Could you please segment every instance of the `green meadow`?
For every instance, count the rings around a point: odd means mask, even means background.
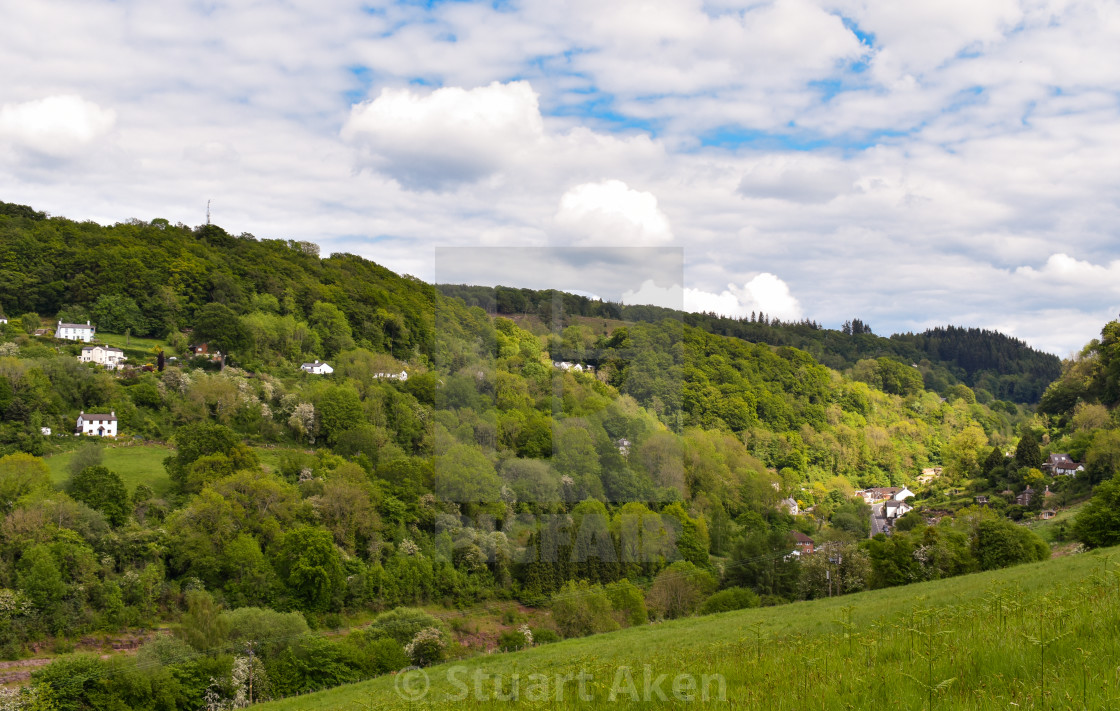
[[[170,491],[171,483],[162,463],[164,458],[170,455],[174,450],[163,445],[109,445],[103,449],[103,465],[120,475],[130,493],[140,484],[148,484],[157,495],[165,495]],[[74,451],[68,451],[44,458],[51,472],[52,481],[59,486],[65,485],[69,478],[68,464],[74,455]]]
[[[262,711],[307,711],[325,709],[645,708],[651,706],[753,709],[1116,709],[1120,703],[1120,550],[1110,549],[997,571],[840,597],[655,624],[508,653],[482,656],[415,671],[260,705]]]

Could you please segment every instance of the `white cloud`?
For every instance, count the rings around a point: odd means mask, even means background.
[[[753,313],[762,314],[785,321],[793,321],[802,318],[803,312],[800,304],[784,281],[772,274],[763,272],[757,275],[741,287],[731,284],[720,294],[674,284],[667,286],[660,286],[652,280],[647,280],[636,290],[624,292],[622,298],[624,304],[649,304],[699,313],[710,313],[737,318],[748,316]]]
[[[823,203],[851,190],[856,177],[850,166],[839,160],[797,155],[772,155],[759,160],[749,167],[739,185],[740,192],[747,197],[777,198],[794,202],[813,203]]]
[[[5,138],[24,148],[53,157],[70,157],[111,131],[116,119],[114,110],[103,108],[76,95],[60,95],[14,104],[4,104],[0,109],[0,138]]]
[[[1042,268],[1038,269],[1028,266],[1023,266],[1016,269],[1015,274],[1026,278],[1040,285],[1048,285],[1052,287],[1063,287],[1120,292],[1120,259],[1111,261],[1107,266],[1097,265],[1087,261],[1078,260],[1063,253],[1057,253],[1050,256]]]
[[[569,236],[574,244],[596,246],[632,245],[637,246],[658,246],[671,242],[673,237],[668,218],[659,208],[657,199],[652,193],[631,189],[624,181],[608,180],[602,182],[581,184],[570,189],[562,196],[555,220],[563,233]]]
[[[355,105],[342,131],[343,138],[359,145],[365,152],[365,161],[409,187],[436,189],[485,178],[533,147],[543,136],[543,126],[538,106],[538,97],[527,82],[518,81],[505,84],[494,82],[487,86],[468,90],[456,87],[441,88],[425,95],[406,89],[383,89],[378,98]]]

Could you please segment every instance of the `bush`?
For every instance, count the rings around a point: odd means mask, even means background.
[[[396,640],[389,638],[381,638],[365,642],[360,648],[367,658],[367,669],[370,674],[382,674],[399,670],[409,666],[410,661],[403,648]]]
[[[618,629],[619,625],[613,615],[613,609],[610,599],[600,585],[592,585],[586,580],[568,581],[554,597],[552,603],[552,614],[561,634],[567,638],[576,637]]]
[[[661,572],[654,581],[647,596],[648,607],[660,617],[672,619],[688,615],[695,611],[701,601],[715,589],[717,583],[711,574],[689,562],[678,561]]]
[[[437,663],[443,659],[447,644],[441,631],[435,627],[429,627],[419,631],[404,648],[404,652],[415,666],[427,666]]]
[[[389,638],[395,640],[403,646],[411,642],[419,631],[428,628],[442,629],[438,619],[422,610],[404,607],[400,607],[381,614],[366,628],[366,633],[371,640],[381,638]]]
[[[506,652],[516,651],[534,645],[534,634],[527,625],[522,625],[519,629],[513,630],[507,630],[500,635],[498,641],[498,646],[501,651]]]
[[[610,599],[612,606],[616,612],[620,613],[621,622],[630,626],[645,624],[648,620],[648,612],[644,596],[641,590],[626,578],[605,586],[605,592]]]
[[[754,591],[739,587],[733,587],[718,592],[706,599],[700,609],[701,614],[710,614],[752,608],[760,606],[760,599]]]
[[[559,634],[553,630],[546,628],[532,628],[531,631],[533,635],[534,644],[539,645],[555,643],[561,641],[561,638]]]

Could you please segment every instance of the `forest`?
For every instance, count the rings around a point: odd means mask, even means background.
[[[857,318],[847,321],[838,329],[828,329],[813,321],[784,322],[760,312],[738,319],[711,314],[681,312],[659,307],[619,304],[551,290],[461,285],[438,285],[443,294],[455,296],[490,313],[505,315],[533,314],[546,324],[554,319],[554,309],[562,309],[564,317],[577,316],[632,321],[654,322],[672,318],[710,333],[778,346],[793,346],[809,353],[820,363],[836,370],[847,370],[862,360],[888,358],[904,365],[917,365],[927,388],[945,396],[955,384],[968,385],[982,402],[1002,400],[1025,404],[1037,403],[1043,391],[1059,374],[1062,366],[1058,357],[1033,349],[1022,341],[994,331],[952,326],[933,328],[919,334],[907,333],[884,337],[873,334],[871,326]]]
[[[914,484],[924,468],[941,467],[944,474],[920,496],[932,504],[952,489],[1029,484],[1049,441],[1079,443],[1099,482],[1116,470],[1097,437],[1115,438],[1111,335],[1083,359],[1097,363],[1088,386],[1074,362],[1043,397],[1041,418],[984,378],[988,371],[1035,378],[1045,361],[1005,337],[948,329],[913,338],[926,366],[915,367],[858,324],[855,335],[796,325],[741,321],[742,333],[720,333],[713,318],[620,311],[604,334],[580,320],[592,306],[568,295],[547,297],[560,328],[523,318],[530,296],[504,310],[398,275],[355,255],[320,256],[315,244],[230,235],[214,224],[193,228],[157,219],[100,226],[2,203],[0,212],[0,480],[0,657],[20,660],[46,648],[54,656],[10,702],[26,709],[192,709],[245,706],[251,700],[306,692],[446,658],[521,647],[677,617],[794,601],[956,575],[1050,557],[1049,546],[998,508],[964,505],[936,525],[912,516],[893,536],[869,538],[869,509],[856,489]],[[128,355],[128,367],[116,371],[77,361],[81,344],[52,338],[53,323],[88,321]],[[156,629],[134,655],[67,654],[77,637]],[[121,432],[114,442],[71,436],[78,413],[114,413]],[[857,344],[820,359],[811,347],[744,337],[757,334],[828,333],[801,345]],[[118,472],[112,463],[129,448],[159,456],[153,466]],[[844,562],[833,570],[829,555],[792,556],[798,533]],[[476,620],[489,615],[499,624],[479,646]],[[308,374],[299,366],[320,359],[334,367],[331,375]],[[1035,450],[1007,458],[1029,431]],[[972,390],[968,377],[994,388]]]

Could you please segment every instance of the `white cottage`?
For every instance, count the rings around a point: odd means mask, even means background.
[[[117,428],[118,422],[114,411],[108,414],[82,413],[81,412],[77,420],[77,434],[82,435],[115,437],[117,434]]]
[[[125,359],[124,351],[117,348],[98,345],[82,347],[81,353],[78,357],[79,362],[88,363],[94,363],[112,369],[116,369],[120,367]]]
[[[317,374],[320,375],[333,373],[333,368],[327,363],[317,360],[312,363],[304,363],[300,366],[303,371],[313,374]]]
[[[903,500],[891,499],[884,504],[883,509],[884,516],[888,520],[895,520],[914,508],[908,504]]]
[[[0,324],[8,324],[8,318],[2,314],[0,314]]]
[[[407,381],[408,377],[407,371],[402,371],[398,373],[387,373],[383,372],[374,374],[376,378],[379,379],[398,380],[402,382]]]
[[[92,341],[96,328],[91,326],[89,321],[84,324],[75,324],[58,321],[56,330],[55,337],[61,339],[88,342]]]

